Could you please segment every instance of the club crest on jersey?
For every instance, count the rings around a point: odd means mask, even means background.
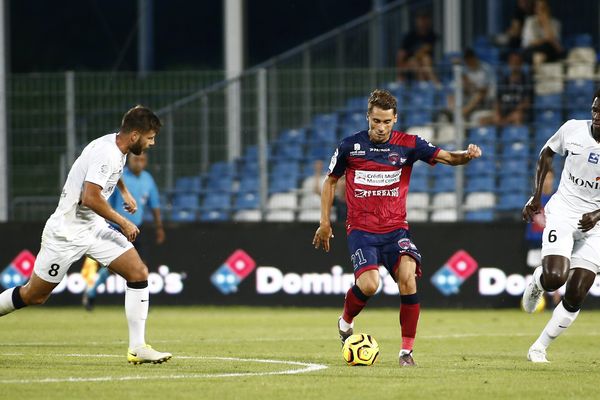
[[[388,155],[388,159],[392,165],[397,165],[397,164],[401,165],[405,163],[406,162],[406,158],[400,157],[398,153],[394,152],[393,152]]]
[[[350,156],[363,156],[366,154],[365,150],[361,150],[361,148],[360,143],[354,143],[354,150],[350,152]]]
[[[412,243],[410,239],[406,238],[405,238],[398,240],[398,246],[403,250],[410,250],[408,249],[416,250],[416,246]]]
[[[596,153],[590,153],[588,158],[588,162],[595,164],[598,164],[599,159],[600,155]]]

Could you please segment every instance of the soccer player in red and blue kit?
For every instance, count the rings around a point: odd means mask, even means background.
[[[375,294],[380,284],[379,265],[384,265],[398,285],[401,299],[400,316],[402,343],[399,359],[400,366],[415,366],[412,352],[420,310],[416,281],[416,277],[421,275],[421,255],[412,241],[406,219],[406,200],[412,167],[416,161],[421,160],[433,165],[438,162],[449,165],[462,165],[481,156],[481,148],[471,143],[465,151],[446,151],[433,145],[417,136],[391,130],[397,119],[397,103],[395,98],[386,90],[374,90],[369,97],[367,117],[369,130],[359,132],[342,140],[332,157],[327,179],[323,183],[320,225],[313,238],[314,248],[322,247],[327,253],[330,248],[329,240],[333,237],[330,216],[337,181],[342,175],[346,175],[347,218],[346,223],[347,241],[355,276],[355,283],[346,294],[343,314],[338,321],[338,329],[342,342],[353,333],[353,320],[365,306],[369,298]]]

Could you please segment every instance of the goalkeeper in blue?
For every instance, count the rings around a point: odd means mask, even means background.
[[[138,207],[137,211],[131,215],[124,207],[125,202],[119,191],[115,191],[109,199],[110,206],[138,227],[142,226],[145,209],[149,207],[152,213],[155,227],[155,244],[162,244],[165,239],[165,233],[163,228],[160,210],[160,202],[158,189],[151,174],[145,170],[148,162],[146,152],[138,156],[129,154],[127,166],[123,174],[123,179],[131,194],[137,203]],[[99,286],[106,283],[111,271],[105,267],[99,269],[98,263],[90,258],[85,258],[82,270],[84,276],[91,275],[94,271],[98,271],[94,282],[84,293],[82,299],[83,306],[89,311],[93,310]],[[133,243],[142,259],[146,260],[146,255],[143,235],[139,235]]]

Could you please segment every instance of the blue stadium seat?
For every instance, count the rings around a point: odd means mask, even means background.
[[[471,222],[489,222],[494,220],[494,211],[489,209],[482,209],[484,210],[468,211],[465,214],[465,220]]]
[[[234,211],[249,209],[256,209],[260,208],[260,199],[258,193],[254,192],[245,192],[238,195],[235,201],[234,206]]]
[[[333,127],[317,126],[311,130],[309,136],[309,142],[328,143],[332,144],[338,141],[337,132],[337,128]]]
[[[297,180],[290,176],[281,176],[275,175],[271,177],[269,184],[269,194],[276,193],[284,192],[288,192],[293,190],[298,189]]]
[[[247,147],[246,148],[244,152],[244,156],[242,157],[244,162],[257,162],[258,158],[258,147],[255,145],[251,145]],[[267,158],[271,157],[270,150],[270,149],[267,145]]]
[[[406,112],[405,117],[404,124],[407,126],[416,126],[425,125],[431,123],[432,119],[431,112],[427,110],[421,109],[415,109]]]
[[[478,177],[473,177],[466,180],[465,193],[478,192],[494,192],[496,189],[496,184],[494,176],[480,176]]]
[[[536,126],[534,133],[534,140],[537,142],[542,142],[540,141],[546,142],[559,128],[559,126],[549,125],[538,125],[540,126]]]
[[[508,176],[500,177],[498,188],[498,191],[502,193],[526,193],[531,190],[531,186],[529,176],[523,175],[519,176]]]
[[[503,177],[508,176],[525,176],[529,177],[531,173],[528,167],[528,160],[525,158],[519,158],[517,159],[506,159],[501,162],[499,168],[498,174]]]
[[[283,143],[290,143],[288,144],[294,143],[301,144],[305,143],[306,139],[306,130],[303,128],[296,129],[287,129],[281,132],[278,138],[278,142]]]
[[[486,160],[495,160],[497,155],[497,147],[495,144],[485,143],[474,143],[476,144],[481,148],[482,154],[481,158],[477,161]]]
[[[191,176],[187,177],[181,177],[177,178],[175,182],[175,186],[173,192],[176,193],[200,193],[202,190],[202,181],[200,177],[196,176]]]
[[[414,192],[429,192],[430,190],[429,185],[429,181],[427,177],[422,175],[418,175],[416,176],[411,176],[409,187],[411,193]]]
[[[385,88],[395,97],[396,97],[398,103],[398,107],[403,107],[403,99],[405,95],[406,90],[407,90],[403,82],[393,81],[395,82],[390,82],[385,85]],[[363,116],[364,118],[364,114],[363,112]]]
[[[215,162],[210,165],[208,175],[211,176],[222,176],[226,175],[231,176],[236,176],[236,165],[232,162],[228,162],[222,161],[220,162]]]
[[[574,47],[594,47],[594,45],[593,40],[591,35],[586,33],[582,33],[584,34],[576,34],[574,38],[573,43]]]
[[[341,130],[339,139],[341,139],[357,132],[368,129],[368,123],[364,112],[355,112],[351,113],[348,113],[344,118],[342,122],[340,132]]]
[[[417,177],[415,176],[424,177],[428,177],[432,169],[429,165],[423,162],[417,162],[413,164],[411,172],[411,177]]]
[[[192,222],[196,221],[197,217],[197,212],[193,210],[181,209],[173,209],[171,212],[170,220],[174,222]]]
[[[496,162],[492,159],[487,159],[483,158],[477,160],[473,162],[468,163],[465,168],[465,174],[467,177],[482,176],[494,176],[496,172]]]
[[[318,114],[313,117],[312,123],[312,127],[316,129],[334,130],[334,132],[337,128],[339,118],[337,113],[330,113],[328,114]]]
[[[292,176],[296,178],[300,175],[300,166],[299,162],[291,160],[285,160],[283,161],[278,161],[273,163],[270,171],[271,175],[283,176],[284,177]]]
[[[233,190],[233,176],[227,175],[220,176],[218,175],[210,175],[204,191],[209,193],[216,192],[221,192],[228,193]]]
[[[209,211],[205,211],[200,214],[200,221],[207,222],[224,222],[229,220],[229,213],[225,211],[219,210],[213,210]]]
[[[312,161],[316,160],[320,160],[328,162],[331,158],[335,151],[337,145],[333,144],[314,143],[309,145],[307,153],[307,158]]]
[[[351,112],[358,112],[362,111],[365,112],[367,108],[368,104],[368,97],[353,97],[348,99],[346,103],[345,110]]]
[[[433,184],[431,191],[432,193],[447,192],[453,192],[456,190],[455,177],[453,176],[448,176],[446,177],[442,177],[434,179]]]
[[[564,94],[564,102],[565,106],[575,108],[582,108],[587,109],[589,114],[590,100],[593,96],[595,89],[593,80],[585,79],[576,79],[574,80],[570,80],[566,82]]]
[[[497,130],[495,126],[482,126],[478,127],[469,129],[467,135],[468,141],[474,143],[478,145],[484,144],[493,145],[496,143],[497,135]]]
[[[560,110],[546,109],[541,109],[535,112],[535,123],[540,125],[555,126],[558,130],[558,128],[562,123],[562,116]]]
[[[271,160],[299,160],[304,158],[304,146],[300,143],[295,143],[274,143],[271,147]]]
[[[529,130],[527,126],[523,125],[510,125],[503,128],[501,132],[500,137],[501,141],[505,143],[520,142],[529,142],[530,139],[529,134]]]
[[[588,109],[567,109],[567,119],[587,120],[591,119],[591,111]]]
[[[534,107],[537,109],[558,109],[562,107],[562,96],[560,92],[555,94],[537,95],[534,98]]]
[[[259,173],[259,167],[258,160],[253,160],[255,161],[247,161],[240,163],[238,168],[239,172],[239,176],[242,180],[246,178],[247,177],[258,177]]]
[[[522,210],[527,201],[529,197],[527,194],[519,193],[506,193],[501,195],[497,205],[496,209],[500,211],[515,211]]]
[[[173,196],[172,204],[173,208],[182,209],[186,209],[195,210],[199,208],[199,199],[197,194],[187,193],[178,193]]]
[[[202,211],[223,210],[229,210],[231,207],[231,196],[229,193],[217,192],[212,192],[207,194],[203,200],[202,205]]]
[[[254,175],[256,176],[246,176],[241,179],[240,178],[238,192],[241,193],[251,192],[255,192],[259,189],[260,185],[259,175]]]
[[[515,143],[507,144],[503,147],[502,156],[503,159],[527,159],[529,155],[530,148],[529,143],[517,142],[513,142]]]

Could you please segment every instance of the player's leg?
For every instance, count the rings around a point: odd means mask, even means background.
[[[546,349],[554,340],[570,327],[577,317],[584,300],[596,277],[596,273],[588,269],[578,266],[586,264],[578,260],[574,260],[574,265],[567,283],[565,294],[562,301],[558,304],[554,310],[551,318],[537,339],[530,348],[528,352],[528,359],[533,362],[548,362],[546,358]]]
[[[348,237],[348,246],[356,280],[354,285],[348,290],[345,297],[343,314],[338,320],[338,329],[341,341],[344,342],[346,338],[353,334],[354,319],[362,310],[366,305],[368,301],[376,292],[379,286],[379,278],[377,249],[373,245],[374,235],[365,232],[354,230]]]
[[[39,277],[33,272],[28,282],[23,286],[19,286],[3,291],[0,295],[0,317],[11,312],[29,305],[41,305],[47,300],[53,289],[59,284],[45,281]]]
[[[399,316],[401,330],[402,342],[401,348],[399,356],[401,366],[408,366],[415,365],[412,357],[412,353],[420,314],[420,304],[417,293],[416,276],[417,263],[414,258],[408,255],[401,255],[396,272],[396,279],[400,293],[401,302]]]
[[[134,363],[161,363],[171,358],[171,354],[158,352],[145,343],[145,325],[148,313],[149,304],[148,275],[148,269],[139,256],[137,252],[121,233],[107,227],[102,227],[96,234],[97,239],[90,248],[89,255],[102,264],[108,266],[111,270],[120,275],[126,280],[127,284],[125,296],[125,310],[129,331],[129,342],[128,361]]]
[[[544,291],[555,291],[566,283],[569,273],[571,253],[573,252],[574,241],[573,234],[577,232],[576,221],[564,220],[549,214],[546,217],[546,226],[544,229],[542,243],[542,265],[535,269],[531,281],[527,286],[523,294],[522,302],[523,308],[526,312],[531,313],[535,311],[543,296]]]

